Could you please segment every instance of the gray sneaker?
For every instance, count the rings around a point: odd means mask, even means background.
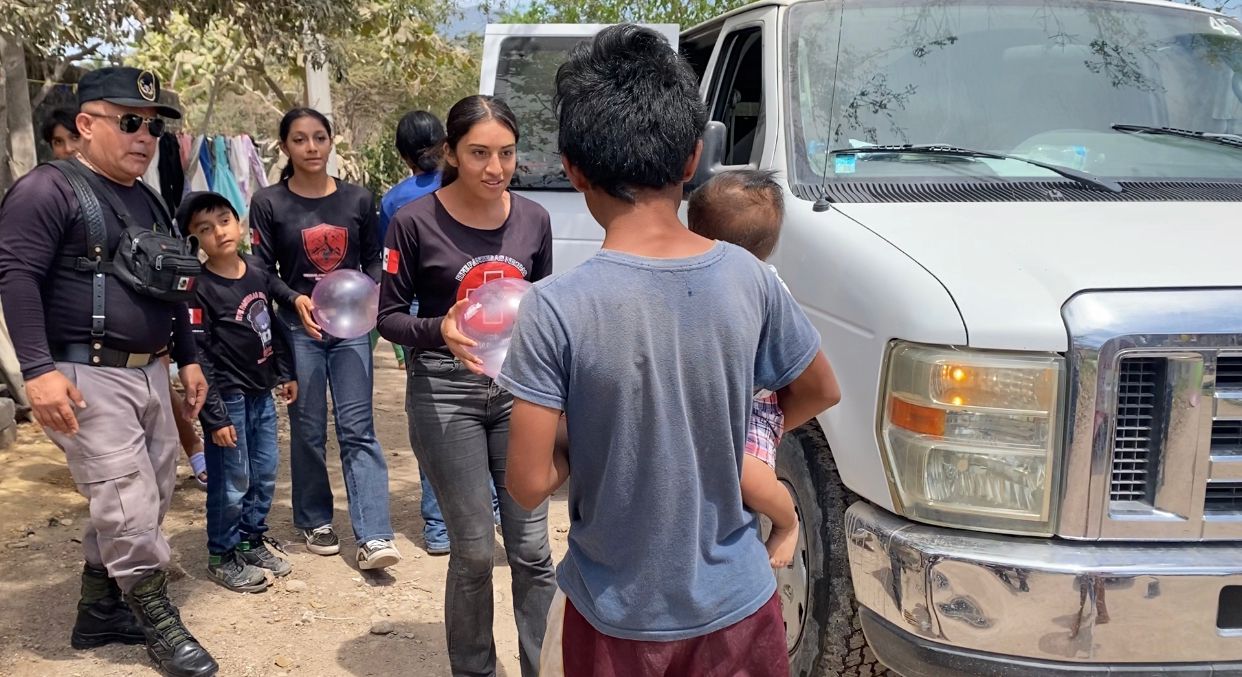
[[[276,540],[266,536],[262,536],[254,540],[244,540],[237,546],[237,551],[243,562],[252,566],[270,571],[277,577],[287,576],[292,570],[292,565],[286,560],[276,555],[268,548],[269,544],[277,550],[284,554],[284,549]]]
[[[331,524],[327,524],[314,529],[302,529],[301,532],[306,541],[308,552],[324,556],[336,555],[339,551],[339,539],[335,533]]]
[[[237,592],[261,592],[267,589],[270,584],[263,570],[245,563],[237,552],[233,551],[224,555],[213,555],[209,557],[208,571],[212,579],[227,589]]]
[[[401,560],[401,556],[392,541],[383,539],[373,539],[358,547],[356,555],[359,568],[367,570],[386,568],[395,565]]]

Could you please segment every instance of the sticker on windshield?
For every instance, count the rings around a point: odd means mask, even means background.
[[[1238,29],[1233,26],[1226,20],[1220,17],[1209,17],[1209,22],[1212,29],[1223,34],[1233,36],[1242,36]]]
[[[834,172],[837,174],[850,174],[855,173],[856,169],[857,159],[856,155],[849,154],[847,155],[836,155],[834,161]]]

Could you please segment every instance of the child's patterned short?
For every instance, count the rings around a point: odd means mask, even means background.
[[[784,429],[783,413],[778,404],[776,394],[766,390],[756,394],[753,400],[751,416],[747,431],[745,454],[757,458],[774,469],[776,461],[776,449]]]

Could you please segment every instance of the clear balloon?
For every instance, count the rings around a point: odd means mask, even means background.
[[[366,335],[376,326],[379,300],[379,286],[367,275],[357,270],[341,269],[327,274],[314,287],[311,297],[314,308],[312,315],[315,321],[328,334],[341,339],[351,339]]]
[[[462,314],[459,328],[462,333],[479,344],[469,350],[483,362],[483,372],[495,379],[507,354],[518,309],[522,295],[530,288],[531,283],[521,278],[500,278],[485,283],[470,293],[470,302]]]

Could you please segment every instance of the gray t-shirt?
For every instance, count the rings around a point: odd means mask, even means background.
[[[536,284],[522,302],[510,350],[497,381],[519,399],[566,411],[570,444],[569,550],[558,571],[558,583],[572,603],[599,632],[614,637],[639,640],[677,640],[705,635],[747,618],[771,598],[776,584],[752,514],[742,507],[740,471],[752,396],[757,389],[778,390],[799,376],[819,350],[820,336],[776,276],[749,253],[731,244],[719,243],[708,252],[688,259],[653,259],[604,250],[574,269]]]

